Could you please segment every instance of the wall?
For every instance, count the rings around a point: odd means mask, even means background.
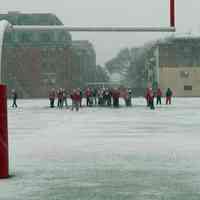
[[[168,87],[172,89],[174,93],[175,96],[188,97],[199,97],[200,95],[200,67],[184,67],[178,68],[166,67],[162,67],[164,68],[160,68],[160,86],[163,91],[167,91],[166,90]],[[191,88],[186,88],[184,89],[185,86],[192,86],[192,91]]]

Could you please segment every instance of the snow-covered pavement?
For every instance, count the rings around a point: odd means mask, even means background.
[[[8,113],[9,119],[10,163],[11,179],[0,179],[0,200],[124,200],[200,200],[200,98],[179,98],[175,99],[172,106],[162,106],[153,111],[146,108],[144,100],[139,98],[134,100],[135,106],[128,108],[123,107],[118,109],[106,108],[83,108],[78,112],[73,112],[68,109],[49,109],[47,100],[18,100],[20,107],[16,109],[10,109],[10,103]]]

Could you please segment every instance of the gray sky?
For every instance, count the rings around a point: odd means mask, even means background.
[[[168,26],[169,22],[169,10],[168,8],[169,0],[101,0],[45,0],[19,0],[21,1],[6,0],[1,3],[1,11],[4,12],[10,11],[33,12],[50,12],[54,13],[62,20],[64,24],[71,26],[127,26]],[[141,45],[148,41],[169,35],[169,33],[72,33],[73,40],[80,39],[88,39],[94,44],[97,54],[97,63],[103,64],[105,62],[115,55],[121,48]],[[200,34],[200,0],[176,0],[176,14],[177,34],[187,33],[191,32]]]

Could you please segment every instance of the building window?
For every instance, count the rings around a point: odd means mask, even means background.
[[[21,38],[22,42],[26,42],[24,43],[28,42],[31,42],[31,34],[27,32],[23,32],[21,35]]]
[[[50,33],[46,32],[44,32],[40,34],[40,40],[43,42],[50,42],[51,41],[51,37]]]
[[[181,71],[180,73],[180,77],[183,78],[189,78],[189,72],[185,71]]]
[[[185,91],[192,91],[192,85],[185,85],[184,88]]]
[[[7,32],[4,37],[6,38],[4,39],[6,43],[9,42],[7,43],[12,42],[12,36],[11,32]]]
[[[189,54],[191,53],[191,47],[189,46],[184,46],[182,49],[184,53]]]

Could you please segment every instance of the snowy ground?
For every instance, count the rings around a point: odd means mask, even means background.
[[[6,180],[0,180],[0,200],[123,200],[200,200],[200,99],[184,98],[175,99],[172,106],[162,106],[153,111],[146,108],[144,99],[135,99],[135,106],[128,108],[123,107],[119,109],[103,108],[84,108],[79,112],[67,110],[49,109],[47,100],[19,100],[19,109],[11,109],[9,104],[9,128],[10,150],[10,173],[12,177]]]

